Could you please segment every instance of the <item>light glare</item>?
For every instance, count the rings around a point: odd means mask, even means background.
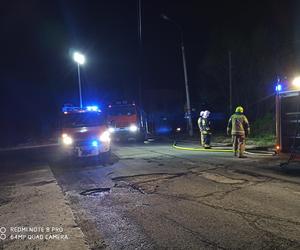
[[[63,136],[63,143],[66,145],[71,145],[73,142],[73,140],[70,136],[66,135],[67,136]]]
[[[136,132],[138,129],[136,125],[131,125],[129,128],[130,131],[132,132]]]
[[[73,55],[73,57],[74,61],[78,63],[78,64],[82,64],[81,65],[85,63],[85,56],[82,54],[78,52],[75,52]]]
[[[299,76],[295,78],[294,79],[292,83],[295,87],[300,88],[300,77]]]
[[[98,106],[87,106],[87,110],[90,111],[98,111],[99,110]]]
[[[281,84],[277,84],[275,90],[278,92],[282,91],[282,85]]]
[[[102,133],[100,137],[100,141],[103,142],[110,142],[110,140],[111,140],[109,131],[106,131]]]

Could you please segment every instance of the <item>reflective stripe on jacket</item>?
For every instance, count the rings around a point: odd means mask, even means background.
[[[202,117],[201,121],[200,125],[201,123],[201,130],[203,134],[211,134],[211,127],[210,127],[211,125],[210,120],[208,118],[204,118]]]
[[[197,123],[198,123],[198,127],[201,132],[202,130],[202,126],[201,121],[202,123],[202,117],[199,117]]]
[[[244,114],[240,113],[234,113],[230,118],[228,122],[227,130],[230,131],[231,128],[231,134],[234,135],[245,135],[245,132],[250,133],[250,129],[248,120],[246,116]]]

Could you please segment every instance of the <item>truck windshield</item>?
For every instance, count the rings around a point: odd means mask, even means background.
[[[86,112],[82,113],[72,113],[64,115],[62,121],[62,126],[66,128],[82,127],[83,126],[88,127],[104,125],[105,124],[105,120],[103,114],[98,112]]]
[[[113,116],[121,116],[119,115],[125,116],[123,115],[130,116],[136,114],[136,110],[135,107],[129,106],[122,106],[118,107],[113,107],[108,110],[108,115]]]

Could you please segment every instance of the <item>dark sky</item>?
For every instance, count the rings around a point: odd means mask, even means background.
[[[64,103],[78,103],[76,66],[71,57],[73,50],[81,50],[86,56],[87,62],[82,69],[84,104],[108,102],[115,99],[133,99],[137,101],[139,70],[143,64],[143,101],[146,108],[150,101],[147,97],[148,90],[167,89],[179,92],[182,96],[175,105],[183,106],[184,96],[184,86],[178,29],[172,24],[160,18],[160,14],[165,13],[183,28],[192,104],[196,109],[204,103],[216,111],[224,112],[228,103],[228,49],[232,52],[233,69],[234,103],[240,103],[244,101],[246,105],[268,94],[273,90],[272,81],[278,76],[290,76],[297,73],[298,59],[297,52],[300,48],[299,26],[299,5],[292,1],[170,1],[150,1],[142,0],[142,13],[143,63],[139,62],[139,50],[137,12],[137,0],[81,1],[53,0],[51,1],[25,0],[2,1],[0,10],[1,50],[0,75],[0,101],[2,108],[3,129],[14,131],[22,127],[25,132],[30,128],[38,129],[49,121],[53,123],[56,114]]]

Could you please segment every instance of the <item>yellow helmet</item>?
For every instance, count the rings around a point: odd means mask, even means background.
[[[243,107],[239,106],[238,106],[235,111],[237,113],[243,113],[244,111]]]

